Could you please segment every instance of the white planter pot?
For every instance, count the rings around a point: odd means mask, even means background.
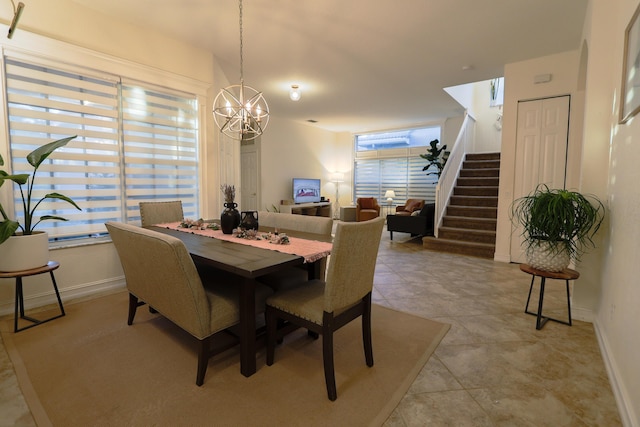
[[[49,260],[48,234],[45,232],[35,232],[31,235],[20,235],[12,236],[0,245],[0,271],[7,272],[21,271],[39,267],[46,265]]]
[[[533,245],[527,249],[526,254],[527,264],[536,269],[551,272],[558,272],[568,267],[570,261],[570,257],[567,251],[563,250],[559,252],[551,250],[549,243],[544,241],[542,241]]]

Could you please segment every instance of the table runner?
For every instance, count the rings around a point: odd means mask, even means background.
[[[224,234],[221,230],[185,228],[180,226],[180,222],[172,222],[166,223],[155,224],[155,226],[184,232],[200,235],[230,242],[248,245],[265,249],[278,251],[284,253],[302,256],[304,259],[304,263],[311,263],[328,256],[331,253],[332,243],[299,238],[288,236],[290,244],[274,244],[267,240],[255,240],[237,237],[233,235]]]

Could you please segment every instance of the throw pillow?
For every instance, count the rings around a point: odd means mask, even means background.
[[[420,215],[420,211],[416,210],[415,212],[414,210],[411,214],[411,216],[418,216]]]
[[[412,200],[406,205],[405,210],[409,212],[413,212],[417,209],[418,209],[421,203],[419,200]]]

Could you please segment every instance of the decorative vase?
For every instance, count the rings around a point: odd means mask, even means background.
[[[541,241],[533,245],[526,251],[527,264],[536,269],[551,272],[559,272],[567,268],[570,262],[570,256],[566,250],[553,250],[548,242],[544,241]]]
[[[0,271],[5,272],[11,272],[27,270],[44,266],[48,264],[49,258],[48,233],[40,231],[29,235],[23,235],[20,233],[11,237],[0,245],[0,252],[3,254],[0,257]]]
[[[233,202],[224,203],[225,208],[221,214],[220,220],[220,224],[223,234],[232,234],[233,230],[239,226],[241,221],[241,217],[240,213],[236,208],[237,204]]]
[[[241,211],[241,220],[240,227],[246,230],[258,230],[259,225],[258,220],[258,211]]]

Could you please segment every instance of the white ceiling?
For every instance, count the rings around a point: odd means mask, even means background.
[[[587,0],[243,0],[244,83],[264,92],[273,115],[301,121],[318,120],[315,126],[334,131],[358,132],[411,126],[462,114],[462,109],[442,88],[503,76],[504,64],[579,48]],[[77,3],[140,26],[153,28],[173,37],[212,51],[232,84],[239,83],[239,10],[237,0],[73,0]],[[294,82],[302,88],[302,99],[298,102],[289,101],[288,88]]]

